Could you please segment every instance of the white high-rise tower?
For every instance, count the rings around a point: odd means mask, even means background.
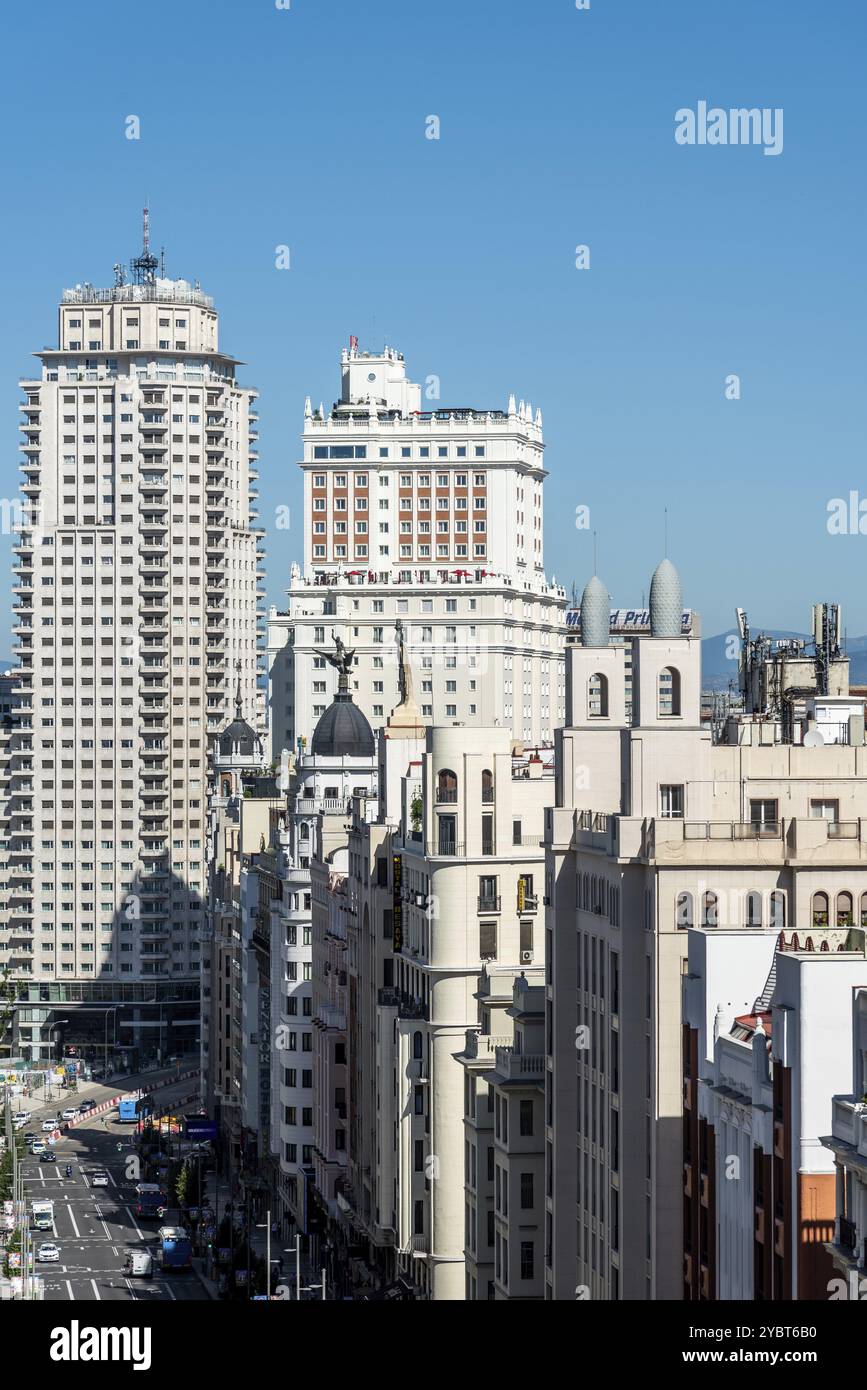
[[[65,1044],[98,1059],[115,1049],[136,1058],[197,1050],[200,930],[203,922],[209,740],[228,722],[238,681],[247,717],[261,725],[265,716],[256,680],[260,536],[256,523],[256,392],[236,382],[236,360],[220,350],[214,302],[191,283],[166,278],[148,243],[146,212],[143,251],[108,289],[83,284],[62,293],[58,347],[39,352],[41,375],[22,381],[24,514],[16,551],[14,583],[18,716],[11,738],[9,794],[4,825],[10,905],[0,955],[19,991],[8,1042],[19,1055],[45,1058]]]

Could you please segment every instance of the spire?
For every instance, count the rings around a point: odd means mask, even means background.
[[[242,719],[242,689],[241,680],[242,664],[239,657],[236,662],[236,670],[238,675],[235,700],[236,716],[237,719]]]

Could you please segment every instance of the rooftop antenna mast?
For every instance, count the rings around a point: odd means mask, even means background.
[[[150,246],[149,210],[147,203],[143,209],[143,242],[141,255],[131,260],[130,267],[134,283],[139,285],[154,284],[159,260],[151,253]]]

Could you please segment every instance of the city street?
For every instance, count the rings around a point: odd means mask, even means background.
[[[46,1301],[188,1301],[208,1298],[194,1271],[165,1277],[156,1266],[156,1220],[139,1224],[134,1213],[134,1177],[128,1177],[125,1165],[132,1152],[134,1126],[119,1123],[115,1109],[99,1116],[87,1117],[56,1142],[57,1164],[44,1164],[29,1155],[24,1164],[26,1200],[50,1199],[54,1201],[54,1233],[31,1231],[34,1250],[43,1242],[54,1241],[60,1248],[60,1262],[39,1264],[34,1267],[44,1277]],[[162,1074],[154,1072],[143,1076],[125,1078],[111,1086],[87,1086],[68,1102],[80,1102],[82,1094],[98,1103],[140,1084],[152,1084]],[[122,1269],[127,1252],[146,1249],[155,1257],[153,1279],[127,1278]],[[188,1080],[168,1085],[157,1093],[156,1102],[160,1107],[188,1096],[192,1082]],[[63,1108],[65,1101],[33,1109],[29,1128],[38,1131],[42,1119]],[[89,1175],[100,1169],[108,1173],[109,1187],[92,1188]],[[73,1177],[65,1178],[66,1164],[72,1164]]]

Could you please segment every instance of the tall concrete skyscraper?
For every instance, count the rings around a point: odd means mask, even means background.
[[[46,1058],[66,1044],[97,1058],[116,1048],[136,1061],[155,1053],[197,1052],[200,936],[204,910],[208,743],[229,720],[238,686],[247,718],[260,725],[265,715],[255,676],[261,531],[256,527],[256,391],[236,381],[237,361],[219,348],[217,311],[196,283],[167,278],[149,245],[146,211],[143,252],[103,290],[86,283],[62,292],[57,347],[38,352],[42,372],[22,381],[23,519],[17,540],[13,587],[18,675],[4,832],[9,908],[0,957],[18,991],[7,1043],[19,1055]]]

